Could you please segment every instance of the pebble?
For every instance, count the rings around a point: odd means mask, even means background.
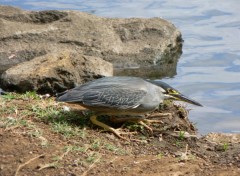
[[[6,126],[5,123],[1,122],[0,123],[0,128],[4,128]]]
[[[3,170],[4,169],[4,165],[0,165],[0,170]]]

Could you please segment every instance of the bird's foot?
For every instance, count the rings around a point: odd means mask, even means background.
[[[152,134],[153,136],[153,129],[146,124],[157,123],[163,124],[165,123],[161,120],[155,119],[142,119],[138,121],[138,123],[145,127],[149,132],[151,136]],[[160,116],[159,114],[155,115],[148,116],[148,117],[153,118],[153,117],[166,116],[172,116],[172,114],[170,113],[160,113]]]
[[[91,120],[93,124],[97,125],[103,128],[107,131],[109,131],[113,133],[118,137],[121,139],[129,141],[128,139],[123,137],[122,135],[124,135],[136,133],[137,132],[126,132],[122,131],[122,129],[121,128],[117,129],[115,129],[109,126],[108,125],[101,122],[97,120],[97,116],[95,115],[94,115],[90,117],[90,121]]]
[[[137,122],[138,123],[143,126],[148,130],[150,135],[152,136],[153,135],[153,131],[151,127],[150,127],[145,123],[144,123],[146,119],[144,119]]]
[[[165,123],[161,120],[153,119],[144,119],[143,121],[148,124],[154,123],[158,123],[162,124]]]
[[[113,133],[118,137],[121,139],[128,141],[130,140],[128,139],[122,136],[127,135],[137,134],[137,132],[127,132],[122,130],[124,129],[121,128],[115,129],[111,127],[110,128],[105,130],[110,131]]]

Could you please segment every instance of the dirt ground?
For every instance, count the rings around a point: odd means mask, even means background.
[[[19,176],[38,175],[55,176],[117,175],[168,175],[172,176],[185,175],[240,175],[240,134],[218,134],[212,133],[206,136],[198,136],[195,127],[187,118],[188,113],[186,109],[168,102],[161,106],[158,111],[151,113],[148,118],[161,120],[161,123],[153,123],[148,125],[154,130],[152,136],[148,129],[135,123],[114,124],[110,122],[108,117],[100,117],[101,120],[116,128],[122,126],[122,130],[129,133],[124,136],[128,141],[122,140],[94,125],[88,120],[91,113],[78,106],[69,105],[61,103],[56,103],[53,98],[48,98],[40,97],[33,93],[28,93],[23,95],[15,94],[0,97],[0,176]],[[160,113],[165,113],[165,115],[160,115]]]

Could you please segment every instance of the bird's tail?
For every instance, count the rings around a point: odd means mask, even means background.
[[[69,90],[66,90],[66,91],[58,93],[55,94],[57,98],[67,93]]]

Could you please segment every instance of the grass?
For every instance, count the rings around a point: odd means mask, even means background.
[[[75,169],[77,174],[82,172],[86,173],[94,167],[100,165],[103,169],[108,170],[116,157],[117,166],[122,166],[122,169],[131,170],[130,166],[125,167],[127,162],[123,160],[130,156],[131,158],[138,156],[154,156],[154,160],[167,158],[177,151],[183,151],[183,147],[188,143],[187,136],[188,129],[178,127],[176,132],[182,130],[174,135],[162,133],[163,130],[155,131],[153,136],[145,135],[147,131],[143,126],[135,123],[128,123],[125,127],[125,131],[141,131],[137,135],[128,137],[139,140],[126,143],[110,135],[105,135],[92,129],[89,120],[90,113],[84,115],[73,111],[68,111],[65,104],[56,102],[53,98],[49,98],[43,99],[34,92],[28,92],[25,94],[19,94],[11,93],[0,97],[0,131],[5,134],[12,133],[14,138],[23,139],[16,142],[13,150],[16,157],[27,159],[32,157],[36,158],[40,153],[43,158],[34,160],[38,163],[37,168],[39,170],[50,168],[59,168],[59,170],[49,169],[49,173],[59,173],[60,169],[66,171],[64,174],[70,173]],[[192,149],[192,145],[188,145],[191,147],[188,152],[183,152],[187,157],[179,158],[182,160],[195,159],[195,156],[190,153]],[[231,150],[232,146],[229,148],[230,143],[225,143],[220,146],[223,151]],[[27,153],[19,152],[23,144],[26,148]],[[163,123],[164,127],[173,130],[167,123]],[[31,167],[23,169],[20,167],[19,171],[23,172]],[[138,142],[140,140],[146,140],[146,143]],[[154,125],[155,129],[163,126]],[[104,116],[102,120],[109,121]],[[165,102],[165,106],[171,102]],[[7,150],[8,145],[4,144]],[[36,167],[33,168],[36,172]],[[122,157],[119,155],[126,155]],[[167,110],[173,110],[169,108]],[[21,138],[17,138],[21,135]]]
[[[179,131],[178,137],[177,138],[175,142],[175,145],[179,147],[183,147],[183,145],[182,145],[185,138],[185,131]]]
[[[43,129],[40,128],[36,122],[44,122],[49,126],[49,130],[62,135],[67,138],[74,136],[84,138],[87,134],[85,129],[84,131],[84,127],[88,122],[87,118],[81,118],[78,114],[71,112],[65,112],[60,104],[56,102],[53,98],[46,99],[41,99],[41,97],[34,92],[27,92],[24,94],[10,93],[6,95],[0,96],[0,126],[6,130],[23,129],[31,138],[39,138],[41,146],[46,147],[49,145],[48,140],[44,138]]]
[[[159,159],[161,159],[165,156],[164,155],[163,153],[159,153],[156,157]]]
[[[10,93],[1,97],[0,106],[0,112],[4,115],[3,119],[0,119],[7,128],[18,126],[23,126],[28,128],[28,134],[32,137],[39,138],[43,147],[47,147],[50,143],[44,137],[43,130],[39,127],[33,125],[33,121],[42,122],[48,125],[49,129],[53,132],[59,134],[63,136],[67,139],[77,138],[86,139],[88,138],[88,130],[85,128],[89,126],[89,119],[90,113],[84,115],[71,111],[67,111],[63,103],[57,103],[53,98],[43,99],[35,92],[27,92],[23,94]],[[87,146],[76,146],[71,149],[71,151],[80,151],[84,152],[90,149],[95,152],[103,150],[122,155],[124,155],[128,153],[110,142],[105,142],[98,139],[94,139],[87,142]],[[126,128],[130,131],[140,131],[144,132],[144,127],[136,123],[129,122],[125,124]],[[181,146],[181,142],[184,138],[184,132],[181,131],[179,134],[179,138],[176,142],[176,146]],[[163,107],[167,106],[173,102],[170,101],[164,101]],[[88,157],[87,161],[94,160],[95,155]],[[146,136],[141,136],[140,134],[139,138],[146,139]],[[103,120],[107,120],[104,117]]]
[[[127,153],[123,150],[110,142],[106,142],[98,138],[93,138],[87,141],[88,133],[86,129],[89,125],[89,119],[90,113],[87,113],[85,116],[76,112],[70,111],[66,111],[63,103],[57,103],[53,98],[43,99],[38,95],[34,92],[27,92],[23,94],[10,93],[6,95],[0,97],[0,124],[2,128],[5,128],[5,130],[11,130],[17,128],[24,131],[28,135],[32,138],[36,138],[39,139],[40,145],[43,147],[48,147],[52,145],[45,136],[44,132],[46,129],[61,135],[77,144],[63,147],[64,153],[61,155],[57,155],[53,157],[53,161],[40,167],[40,170],[50,167],[54,167],[55,168],[60,166],[60,162],[66,154],[71,153],[78,153],[80,152],[83,156],[83,162],[90,164],[93,163],[100,158],[101,154],[103,151],[111,153],[121,154],[122,155]],[[83,139],[86,142],[78,144],[79,138]],[[42,128],[41,123],[47,124],[44,128]]]
[[[94,163],[99,157],[100,156],[99,153],[97,153],[91,152],[87,158],[86,159],[87,162],[90,163]]]
[[[69,123],[65,122],[54,122],[50,125],[52,126],[51,129],[55,132],[62,134],[63,136],[67,138],[71,137],[76,136],[83,138],[86,136],[86,131],[78,127],[70,125]]]
[[[5,111],[2,109],[0,121],[1,123],[1,127],[5,129],[5,131],[13,131],[17,132],[15,129],[21,128],[24,129],[24,133],[25,133],[32,138],[36,138],[40,139],[41,143],[41,146],[46,146],[48,145],[48,141],[43,136],[43,130],[41,129],[37,126],[30,120],[25,117],[27,117],[25,109],[21,114],[21,111],[17,110],[17,108],[13,111],[9,110]]]
[[[30,100],[31,98],[31,100],[36,99],[34,100],[39,100],[41,99],[39,95],[34,91],[30,92],[32,91],[28,92],[24,93],[26,94],[9,93],[5,95],[2,95],[1,98],[2,98],[9,101],[9,100],[16,99]]]
[[[91,148],[95,150],[99,150],[101,148],[101,144],[100,140],[96,139],[96,141],[95,139],[91,146]]]
[[[182,140],[180,141],[184,140],[185,136],[185,131],[180,131],[179,134],[179,140]]]
[[[125,124],[126,128],[127,128],[131,131],[143,131],[144,129],[145,128],[141,125],[137,123],[131,122],[126,122]]]
[[[72,112],[67,112],[63,110],[62,106],[55,102],[55,100],[51,98],[47,100],[41,99],[39,95],[36,94],[36,92],[27,92],[23,94],[10,93],[1,97],[0,112],[4,118],[0,119],[1,121],[5,120],[4,124],[7,126],[19,124],[17,125],[27,125],[28,122],[25,120],[29,118],[38,120],[50,124],[52,130],[65,136],[65,137],[76,136],[84,137],[86,132],[82,130],[88,121],[87,117],[80,117],[79,114]],[[17,103],[14,103],[14,100],[22,100]]]
[[[0,119],[0,121],[4,122],[3,125],[7,128],[18,126],[23,126],[28,128],[28,134],[32,137],[40,138],[42,146],[48,146],[49,144],[47,140],[42,136],[44,136],[43,131],[40,127],[34,126],[35,122],[44,122],[49,128],[53,132],[61,135],[68,139],[76,138],[74,139],[87,139],[89,134],[86,129],[89,125],[89,117],[91,114],[89,113],[85,115],[75,112],[66,110],[63,103],[59,103],[54,100],[54,98],[50,98],[44,99],[35,92],[27,92],[23,94],[10,93],[6,95],[0,97],[0,112],[2,116]],[[95,152],[103,150],[122,155],[124,155],[128,153],[110,142],[104,142],[98,138],[86,142],[87,146],[82,145],[80,146],[74,146],[70,151],[80,151],[85,152],[90,149]],[[126,128],[130,131],[140,131],[144,132],[144,127],[136,123],[129,122],[125,124]],[[176,142],[176,146],[181,146],[181,142],[184,138],[185,133],[184,131],[180,131],[178,139]],[[163,106],[168,106],[173,102],[169,101],[164,101]],[[94,160],[95,155],[90,155],[87,160]],[[139,138],[146,139],[146,136],[139,135]],[[103,120],[107,120],[104,117]]]
[[[223,151],[227,151],[229,148],[229,144],[228,143],[224,143],[223,146]]]

